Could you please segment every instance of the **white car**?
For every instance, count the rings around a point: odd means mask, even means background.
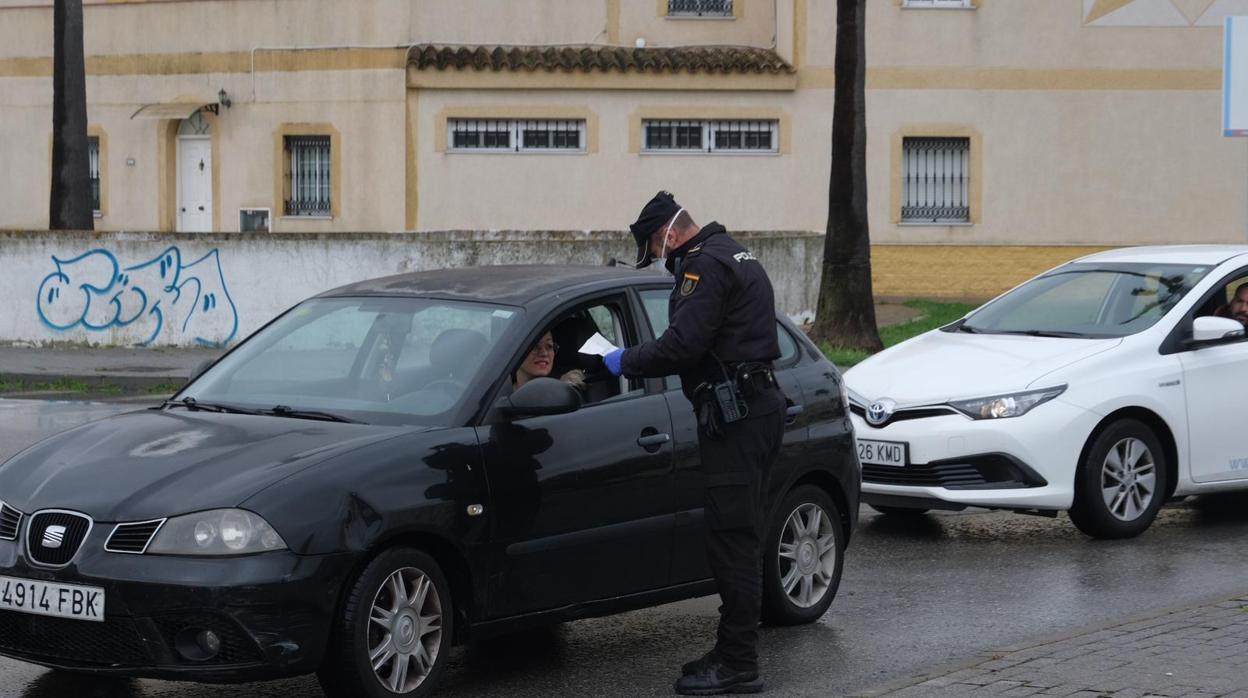
[[[882,513],[899,515],[975,506],[1054,515],[1065,509],[1082,532],[1101,539],[1136,536],[1150,526],[1163,502],[1172,497],[1248,488],[1248,340],[1233,311],[1248,312],[1248,302],[1233,308],[1235,289],[1248,281],[1248,246],[1198,246],[1135,247],[1089,255],[1039,275],[951,324],[896,345],[864,361],[845,373],[863,476],[863,499]]]

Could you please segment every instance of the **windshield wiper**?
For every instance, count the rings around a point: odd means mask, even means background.
[[[1087,334],[1078,332],[1064,331],[1026,330],[1016,330],[1014,331],[1002,331],[996,332],[996,334],[1015,335],[1021,335],[1037,337],[1076,338],[1090,338]]]
[[[948,332],[981,333],[978,329],[971,327],[966,324],[968,318],[961,318],[948,325],[941,327],[941,331]]]
[[[362,423],[357,420],[352,419],[330,412],[310,410],[298,410],[285,405],[277,405],[269,410],[259,413],[274,416],[288,418],[305,419],[346,423]]]
[[[201,402],[192,397],[187,397],[180,400],[167,400],[162,403],[161,408],[177,406],[181,406],[193,411],[205,411],[219,413],[246,414],[251,415],[261,414],[258,411],[244,408],[214,403]]]

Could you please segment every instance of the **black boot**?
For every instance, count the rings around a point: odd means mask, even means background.
[[[760,693],[764,687],[757,670],[745,671],[734,671],[716,660],[711,663],[700,667],[695,673],[683,675],[676,683],[674,689],[676,693],[684,695],[707,695]]]
[[[686,663],[682,665],[682,676],[696,673],[704,668],[712,665],[718,662],[718,656],[713,648],[699,658]]]

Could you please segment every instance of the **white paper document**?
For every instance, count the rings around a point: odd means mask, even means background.
[[[592,355],[605,356],[618,348],[599,333],[596,333],[589,338],[579,350],[579,353]]]

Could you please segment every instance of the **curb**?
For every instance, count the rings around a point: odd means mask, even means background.
[[[919,674],[889,682],[849,694],[855,698],[875,698],[985,663],[1007,655],[1041,646],[1060,642],[1121,626],[1243,598],[1248,597],[1248,587],[1238,592],[1230,594],[1221,594],[1200,598],[1193,602],[1145,611],[1109,621],[1030,639],[1009,645],[976,653],[972,658],[965,658],[938,666]]]

